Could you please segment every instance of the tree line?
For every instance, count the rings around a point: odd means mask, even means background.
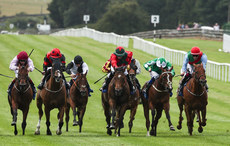
[[[228,15],[228,5],[230,5],[230,0],[163,0],[63,0],[54,0],[48,5],[48,9],[50,12],[50,16],[52,20],[56,23],[57,27],[63,28],[72,27],[84,24],[83,19],[83,15],[87,14],[90,15],[90,26],[95,29],[106,32],[114,32],[120,34],[129,34],[135,32],[144,31],[153,29],[153,24],[151,24],[150,19],[151,15],[160,15],[160,22],[157,26],[157,29],[161,29],[165,28],[169,29],[176,28],[178,24],[187,24],[191,27],[194,22],[204,25],[212,26],[216,23],[218,23],[222,26],[227,23]]]

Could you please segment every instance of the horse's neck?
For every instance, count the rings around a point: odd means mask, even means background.
[[[160,78],[159,78],[152,84],[157,88],[163,90],[164,87],[163,86],[160,81]]]

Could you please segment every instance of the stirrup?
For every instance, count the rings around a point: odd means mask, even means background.
[[[103,89],[102,91],[103,93],[107,93],[107,89]]]

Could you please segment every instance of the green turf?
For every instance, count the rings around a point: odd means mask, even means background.
[[[100,69],[114,50],[116,46],[111,44],[100,43],[91,39],[86,38],[64,37],[45,36],[25,35],[0,35],[0,51],[1,55],[0,62],[0,73],[14,77],[14,72],[9,70],[9,64],[13,57],[23,50],[29,52],[33,49],[35,49],[31,57],[36,67],[42,69],[43,58],[47,52],[56,47],[58,48],[65,54],[67,63],[73,59],[75,55],[80,54],[89,66],[89,72],[87,76],[89,82],[94,92],[89,99],[83,125],[82,133],[78,133],[78,127],[72,127],[72,110],[70,113],[70,121],[69,132],[65,132],[65,124],[63,127],[63,133],[60,137],[55,134],[58,122],[56,118],[57,114],[56,109],[51,112],[51,130],[54,136],[46,136],[45,116],[43,116],[41,124],[41,135],[35,136],[34,134],[38,120],[38,111],[34,100],[31,103],[27,121],[26,134],[22,136],[21,124],[22,120],[22,114],[18,111],[18,136],[14,136],[13,131],[13,127],[10,126],[12,119],[7,99],[7,95],[6,91],[11,79],[4,77],[0,77],[0,97],[1,101],[0,112],[0,145],[63,145],[137,145],[209,145],[230,145],[230,115],[230,95],[230,83],[226,83],[208,78],[209,90],[209,103],[207,107],[207,124],[202,134],[197,132],[198,124],[194,123],[194,129],[193,136],[189,136],[187,131],[186,120],[183,121],[182,130],[170,131],[168,125],[165,115],[163,113],[158,125],[157,137],[146,137],[146,131],[142,105],[139,105],[135,119],[132,134],[128,133],[128,127],[129,111],[126,112],[124,123],[125,123],[125,128],[121,130],[121,137],[116,137],[116,135],[108,136],[106,133],[106,124],[101,103],[101,99],[99,89],[102,84],[102,80],[96,84],[92,84],[98,79],[104,75]],[[173,79],[174,94],[170,101],[171,105],[171,119],[175,129],[178,121],[179,110],[177,106],[177,102],[175,96],[176,88],[178,87],[179,77]],[[134,53],[134,57],[138,59],[141,64],[155,57],[141,51],[130,48]],[[142,73],[138,77],[142,85],[150,78],[148,73],[142,66]],[[39,72],[35,70],[30,75],[37,87],[42,76]],[[179,74],[180,66],[174,66],[176,73]]]
[[[186,52],[190,51],[192,47],[197,46],[201,49],[201,51],[207,55],[208,59],[209,60],[221,63],[230,63],[230,53],[226,53],[222,51],[223,52],[218,51],[218,50],[223,48],[223,43],[222,41],[218,41],[206,40],[198,39],[185,38],[181,39],[156,39],[156,43],[176,50],[182,50]],[[149,39],[147,39],[150,41],[153,41]]]

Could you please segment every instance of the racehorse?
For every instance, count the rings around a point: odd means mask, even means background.
[[[107,93],[102,93],[101,98],[102,96],[102,103],[104,110],[104,114],[106,118],[107,126],[107,134],[111,135],[112,133],[111,129],[117,129],[118,127],[118,131],[117,136],[120,136],[120,129],[122,128],[123,118],[126,110],[128,106],[128,102],[130,95],[130,90],[128,82],[124,73],[126,66],[122,67],[120,67],[115,69],[115,73],[113,78],[109,84]],[[116,119],[116,124],[115,126],[116,111],[119,116],[117,120]],[[110,124],[111,116],[112,117],[112,121]]]
[[[130,120],[128,124],[129,126],[129,132],[130,134],[133,126],[133,121],[135,118],[136,111],[140,100],[140,93],[139,88],[137,83],[136,74],[137,66],[135,64],[135,59],[133,59],[130,65],[130,69],[128,71],[129,77],[131,81],[135,88],[135,92],[134,94],[130,96],[128,106],[127,110],[128,109],[130,109]]]
[[[40,125],[41,119],[43,115],[42,104],[44,104],[44,108],[46,117],[46,122],[47,130],[46,134],[48,135],[52,135],[52,134],[49,127],[50,127],[50,111],[54,109],[54,108],[58,108],[59,112],[57,116],[59,121],[58,128],[56,132],[57,135],[63,134],[62,133],[61,129],[63,125],[63,121],[64,109],[66,105],[66,90],[64,80],[62,77],[62,75],[61,62],[59,58],[51,58],[52,62],[51,74],[49,79],[46,82],[43,89],[42,90],[38,90],[37,97],[37,107],[39,110],[39,119],[35,133],[37,135],[41,134],[40,133]]]
[[[29,106],[32,100],[33,94],[31,86],[30,86],[27,68],[28,68],[28,63],[27,65],[23,65],[19,64],[18,79],[17,77],[14,85],[11,91],[11,95],[8,94],[8,101],[11,109],[11,113],[13,117],[13,121],[12,121],[11,125],[14,126],[14,133],[16,136],[18,132],[17,129],[17,124],[16,126],[17,118],[17,110],[20,109],[23,113],[23,120],[22,124],[23,136],[25,133],[25,129],[27,124],[26,121],[29,110]]]
[[[157,135],[157,127],[158,121],[161,117],[163,109],[164,110],[169,124],[170,130],[175,131],[175,130],[171,122],[169,111],[170,107],[169,99],[170,97],[170,93],[172,90],[172,79],[173,77],[171,71],[173,68],[172,66],[168,71],[165,69],[161,68],[162,72],[162,73],[159,77],[152,85],[149,89],[148,94],[148,99],[145,98],[143,94],[141,94],[141,98],[143,102],[144,115],[146,119],[147,136],[149,136],[149,129],[150,125],[149,114],[149,108],[151,111],[152,117],[152,121],[150,135],[155,136]],[[147,83],[146,83],[142,89],[142,92],[145,87]],[[156,111],[156,115],[155,117],[155,113]]]
[[[74,82],[70,89],[70,98],[68,98],[67,103],[67,104],[71,104],[67,106],[66,113],[66,131],[68,131],[68,127],[69,115],[70,106],[72,106],[71,107],[73,111],[74,120],[73,121],[73,126],[75,126],[79,125],[79,132],[81,132],[82,131],[83,119],[85,113],[88,100],[88,90],[87,86],[88,82],[87,81],[86,74],[79,74],[81,73],[77,74],[77,78]],[[78,122],[76,119],[76,114],[78,117]],[[76,112],[76,108],[77,106],[77,110]]]
[[[206,107],[208,103],[208,96],[206,90],[205,85],[207,81],[206,80],[205,69],[204,71],[202,63],[200,64],[193,64],[194,68],[194,72],[192,73],[192,77],[187,83],[183,89],[183,97],[178,95],[177,96],[178,105],[180,110],[178,126],[176,127],[180,130],[182,127],[182,122],[183,118],[182,115],[183,109],[183,105],[184,105],[187,121],[188,131],[190,135],[192,135],[193,129],[193,123],[195,115],[197,113],[199,124],[198,130],[201,134],[203,131],[202,125],[204,127],[206,124]],[[201,119],[200,112],[202,116],[202,121]]]

